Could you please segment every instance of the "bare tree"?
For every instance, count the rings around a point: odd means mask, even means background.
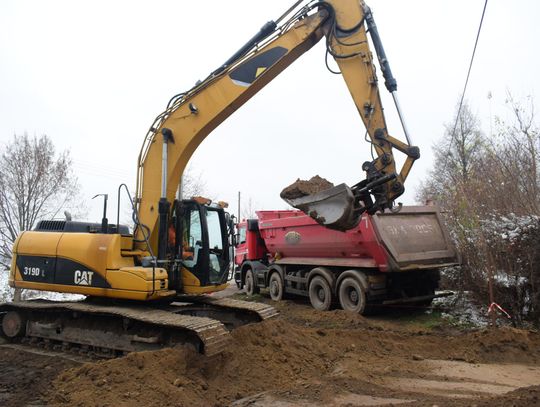
[[[443,161],[446,168],[446,175],[450,176],[453,182],[467,182],[473,174],[484,144],[484,138],[480,129],[480,123],[478,119],[472,112],[468,104],[464,103],[457,119],[455,117],[453,122],[445,125],[445,142],[439,147],[435,148],[437,159]],[[458,122],[455,125],[454,121]]]
[[[521,324],[527,321],[538,324],[540,312],[540,197],[540,177],[538,165],[540,158],[540,129],[535,119],[534,103],[531,97],[518,102],[509,93],[506,101],[511,113],[507,120],[496,120],[496,133],[489,139],[482,137],[476,120],[465,111],[458,124],[456,134],[449,133],[447,128],[446,137],[435,150],[436,161],[428,179],[417,195],[421,199],[430,197],[436,200],[445,211],[446,219],[463,259],[462,267],[447,280],[453,287],[471,291],[478,301],[485,303],[488,299],[488,276],[492,276],[494,299],[509,311],[514,324]]]
[[[201,172],[197,172],[192,165],[188,165],[185,170],[182,176],[182,186],[181,184],[182,191],[182,195],[184,199],[188,199],[197,196],[204,196],[206,193],[206,184],[203,179],[203,175]]]
[[[258,204],[257,202],[252,199],[252,197],[249,197],[247,201],[243,201],[242,205],[241,216],[242,219],[256,219],[257,217],[256,212]]]
[[[506,103],[511,113],[510,118],[506,120],[496,119],[497,133],[492,141],[489,157],[490,162],[486,162],[486,166],[489,170],[490,176],[498,181],[491,187],[492,197],[498,196],[504,205],[501,211],[525,215],[535,214],[540,216],[540,180],[538,164],[540,157],[539,149],[540,139],[540,129],[535,121],[534,100],[529,96],[523,101],[517,101],[508,91]]]
[[[480,160],[484,151],[485,139],[480,129],[480,123],[478,119],[472,112],[466,102],[462,107],[458,118],[445,125],[445,135],[433,148],[435,157],[435,164],[428,177],[424,182],[417,194],[417,199],[421,201],[428,199],[433,199],[447,211],[450,205],[457,199],[462,199],[466,195],[464,190],[476,186],[474,181],[477,176]]]
[[[9,269],[13,244],[19,233],[32,228],[37,221],[43,218],[55,218],[61,209],[66,209],[78,194],[78,186],[76,178],[72,171],[72,162],[68,151],[56,155],[54,146],[49,136],[29,137],[26,133],[22,136],[16,136],[1,150],[0,167],[0,266]]]

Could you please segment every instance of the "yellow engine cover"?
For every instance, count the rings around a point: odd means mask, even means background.
[[[132,245],[126,244],[126,237],[119,234],[79,233],[28,231],[20,234],[14,245],[12,265],[9,283],[12,287],[125,299],[148,300],[172,296],[177,293],[168,289],[168,276],[166,270],[162,268],[143,267],[135,265],[133,252],[126,249]]]

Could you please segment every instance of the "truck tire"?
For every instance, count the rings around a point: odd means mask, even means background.
[[[284,288],[282,279],[278,272],[273,272],[270,277],[268,286],[271,299],[274,301],[281,301],[283,298],[283,294]]]
[[[246,272],[245,279],[244,287],[245,291],[248,296],[252,296],[259,293],[260,290],[258,286],[256,285],[254,275],[252,269],[248,269]]]
[[[359,281],[352,277],[346,277],[340,284],[338,290],[338,295],[340,304],[343,310],[360,314],[364,313],[366,306],[366,295],[362,286]]]
[[[332,303],[332,293],[330,285],[325,278],[320,276],[316,276],[309,282],[309,296],[311,304],[314,309],[321,311],[325,311],[329,310]]]

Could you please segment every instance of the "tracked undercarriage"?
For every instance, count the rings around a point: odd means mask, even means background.
[[[272,307],[264,304],[252,303],[230,299],[215,299],[207,297],[186,297],[180,302],[157,306],[141,305],[133,303],[106,303],[89,300],[77,302],[58,302],[39,300],[6,303],[0,304],[0,314],[3,335],[11,341],[41,345],[59,350],[72,350],[93,354],[99,357],[114,357],[135,351],[154,350],[182,344],[192,345],[198,352],[211,356],[221,353],[228,345],[229,331],[239,326],[254,322],[259,322],[277,315],[277,311]]]

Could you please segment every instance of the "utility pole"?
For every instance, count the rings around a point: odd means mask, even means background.
[[[241,213],[240,211],[241,207],[240,209],[241,201],[241,193],[239,190],[238,195],[238,222],[242,221],[241,220]]]
[[[496,314],[497,310],[493,309],[493,304],[495,304],[495,301],[493,285],[493,267],[492,267],[494,263],[490,255],[489,257],[488,274],[488,290],[489,294],[490,308],[491,326],[496,327],[497,316]],[[489,103],[489,112],[490,134],[490,139],[494,138],[493,137],[492,120],[492,93],[493,92],[489,91],[487,96]]]

